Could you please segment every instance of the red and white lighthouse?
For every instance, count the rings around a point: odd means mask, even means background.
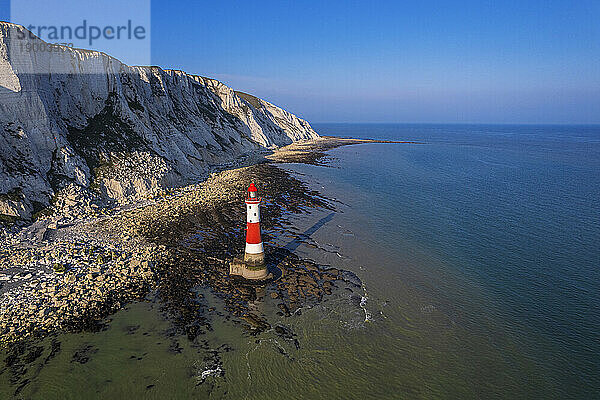
[[[264,251],[260,229],[260,208],[261,198],[258,197],[258,190],[252,182],[247,191],[247,196],[245,201],[247,209],[247,226],[245,252],[244,260],[249,267],[260,267],[264,265]]]
[[[252,183],[248,189],[245,201],[247,210],[247,220],[246,239],[244,259],[236,257],[230,262],[230,275],[236,275],[251,280],[263,280],[272,278],[273,275],[269,273],[265,262],[264,251],[260,229],[260,208],[261,198],[258,197],[258,192],[256,186]]]

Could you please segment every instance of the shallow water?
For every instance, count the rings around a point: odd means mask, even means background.
[[[376,290],[385,286],[391,274],[432,301],[438,310],[491,345],[494,350],[504,353],[511,347],[522,357],[524,364],[497,369],[507,375],[507,387],[525,379],[521,389],[534,389],[536,380],[558,398],[600,397],[600,290],[600,173],[600,127],[523,126],[391,125],[317,125],[320,132],[345,136],[414,140],[427,143],[422,145],[378,144],[340,148],[330,152],[335,172],[303,166],[298,170],[319,181],[326,192],[333,192],[350,205],[337,223],[343,229],[360,228],[355,237],[360,236],[354,257],[370,269],[379,264],[382,268],[364,281]],[[322,230],[316,235],[325,241],[335,237]],[[485,359],[490,353],[475,354],[475,363]],[[381,263],[372,262],[379,256]]]
[[[273,245],[283,246],[306,258],[355,272],[364,285],[351,291],[341,287],[321,304],[304,308],[290,318],[277,315],[277,302],[260,290],[253,308],[267,317],[275,329],[253,336],[223,311],[223,304],[205,288],[196,288],[207,311],[208,331],[192,342],[176,332],[153,295],[112,316],[105,329],[97,333],[63,334],[34,345],[24,353],[42,352],[30,364],[5,366],[0,375],[0,397],[9,399],[22,384],[19,397],[44,399],[93,398],[295,398],[395,399],[400,398],[593,398],[599,396],[599,254],[600,128],[580,127],[435,126],[401,125],[317,125],[319,133],[423,141],[427,144],[371,144],[338,148],[328,153],[329,166],[282,165],[336,202],[337,211],[321,210],[292,217],[292,225],[273,233]],[[60,349],[52,353],[52,341],[60,343]]]

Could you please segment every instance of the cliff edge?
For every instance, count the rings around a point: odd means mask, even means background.
[[[48,48],[42,40],[32,35],[22,26],[0,21],[0,195],[0,217],[27,219],[59,198],[61,193],[68,192],[67,201],[85,197],[81,192],[122,203],[133,201],[153,195],[168,187],[177,187],[192,183],[205,175],[210,166],[229,161],[241,155],[319,137],[308,122],[266,101],[247,94],[235,91],[217,80],[156,67],[129,66],[101,52],[61,47],[59,51],[26,51],[22,48],[39,49]]]

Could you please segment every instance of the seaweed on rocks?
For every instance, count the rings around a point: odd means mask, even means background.
[[[345,272],[302,259],[290,250],[269,244],[275,231],[288,224],[288,213],[303,213],[315,208],[334,210],[333,203],[315,191],[311,191],[306,184],[275,165],[264,163],[241,169],[232,183],[225,188],[232,194],[228,200],[207,204],[200,201],[178,210],[176,218],[161,218],[148,222],[146,238],[168,249],[169,255],[166,261],[156,269],[158,292],[180,333],[192,340],[210,326],[202,301],[197,297],[196,288],[205,286],[224,301],[226,312],[243,321],[247,333],[254,335],[272,329],[272,324],[265,317],[252,311],[251,304],[263,296],[265,286],[272,298],[277,298],[284,316],[290,316],[303,305],[314,305],[333,292],[334,282],[343,281],[353,285],[359,284],[349,278]],[[276,281],[257,283],[229,276],[229,262],[235,256],[240,255],[244,248],[243,222],[245,218],[244,208],[240,205],[250,181],[257,184],[266,200],[262,214],[263,239],[269,268],[279,268],[283,273],[281,278]]]
[[[93,354],[94,354],[99,350],[91,345],[87,345],[77,350],[73,355],[71,362],[75,362],[77,363],[84,364],[88,362]]]
[[[99,331],[107,328],[105,318],[131,301],[142,300],[151,290],[157,293],[174,324],[173,335],[182,334],[192,341],[211,329],[210,317],[215,313],[234,323],[244,325],[250,335],[272,329],[273,323],[263,315],[254,311],[254,303],[270,297],[286,317],[298,315],[302,307],[318,303],[335,291],[337,286],[358,287],[361,281],[350,273],[302,259],[293,252],[294,246],[278,247],[272,244],[278,232],[294,230],[289,218],[290,214],[301,214],[315,209],[335,211],[336,201],[326,198],[271,162],[312,162],[315,152],[319,153],[335,146],[356,143],[350,140],[335,140],[328,138],[313,143],[295,144],[276,152],[278,156],[250,166],[217,172],[208,177],[203,183],[163,194],[139,206],[124,208],[66,225],[55,223],[47,245],[30,247],[11,246],[0,250],[0,265],[4,270],[0,277],[4,281],[17,275],[6,271],[17,265],[30,272],[16,280],[18,287],[3,289],[4,297],[0,317],[0,340],[5,343],[40,337],[59,331]],[[262,214],[263,238],[269,267],[284,272],[278,280],[261,283],[251,283],[229,276],[229,262],[244,251],[245,212],[243,204],[246,189],[251,182],[257,183],[265,200]],[[226,315],[210,310],[199,291],[207,287],[225,303]],[[63,268],[50,269],[56,262],[65,267],[61,275]]]

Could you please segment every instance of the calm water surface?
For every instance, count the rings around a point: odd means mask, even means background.
[[[498,398],[600,398],[600,204],[600,127],[316,124],[320,134],[419,141],[425,144],[371,144],[338,148],[328,153],[328,166],[287,165],[282,166],[337,202],[337,213],[321,210],[293,217],[293,228],[276,232],[274,245],[283,245],[308,258],[357,273],[364,285],[353,293],[342,289],[322,303],[288,319],[276,315],[277,302],[267,295],[253,306],[273,323],[288,327],[296,333],[301,348],[271,331],[255,336],[246,335],[237,322],[225,319],[220,302],[206,289],[198,288],[207,306],[212,306],[211,330],[192,343],[172,332],[156,301],[136,303],[116,314],[103,332],[58,336],[62,350],[43,364],[51,350],[51,338],[39,345],[44,348],[42,357],[22,374],[31,380],[19,391],[24,398],[205,398],[248,399],[281,398],[307,399]],[[0,374],[0,394],[11,397],[15,390],[6,367]]]
[[[333,185],[353,201],[347,214],[362,227],[361,233],[388,254],[387,271],[402,274],[399,264],[408,260],[426,287],[420,293],[429,293],[439,305],[439,310],[474,333],[480,328],[479,339],[487,337],[494,350],[505,352],[512,345],[542,384],[558,397],[600,397],[600,206],[600,127],[525,126],[391,125],[329,125],[317,126],[321,133],[345,136],[423,141],[427,144],[416,146],[376,144],[342,148],[330,153],[339,169],[337,173],[310,172],[322,179],[323,186]],[[412,252],[435,258],[436,262],[409,261]],[[508,374],[516,379],[526,373],[517,368]],[[436,275],[447,276],[436,282]]]

